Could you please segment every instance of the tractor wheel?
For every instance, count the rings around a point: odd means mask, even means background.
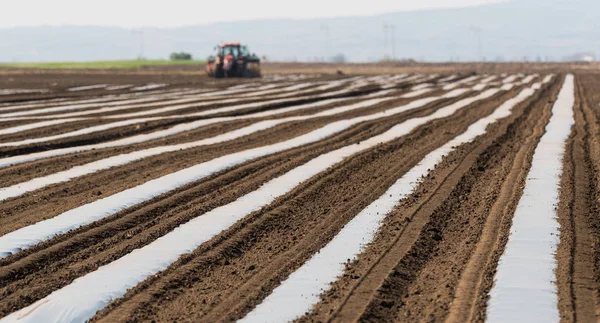
[[[253,78],[256,77],[261,77],[261,75],[260,64],[256,63],[252,63],[254,64],[249,65],[248,70],[248,76]]]
[[[215,68],[214,73],[215,77],[218,78],[222,78],[226,75],[225,74],[223,67],[219,65],[218,64]]]
[[[242,68],[240,72],[240,76],[244,78],[246,78],[250,77],[248,69],[248,66],[245,64]]]

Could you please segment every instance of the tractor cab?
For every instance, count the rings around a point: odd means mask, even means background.
[[[240,46],[238,45],[228,45],[224,46],[219,46],[219,51],[220,49],[221,53],[220,55],[224,56],[228,56],[229,55],[237,59],[237,57],[239,57],[241,52],[240,50]]]

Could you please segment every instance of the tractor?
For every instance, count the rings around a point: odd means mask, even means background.
[[[246,45],[242,45],[238,42],[225,42],[215,47],[216,55],[208,57],[206,69],[208,76],[217,78],[238,77],[260,77],[260,59],[254,54],[251,55]]]

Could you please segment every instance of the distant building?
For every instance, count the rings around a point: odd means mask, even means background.
[[[583,53],[577,53],[567,56],[563,58],[564,61],[577,62],[589,62],[587,63],[595,62],[596,60],[595,54],[591,53],[585,53],[581,52]]]

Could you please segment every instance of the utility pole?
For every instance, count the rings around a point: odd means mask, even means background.
[[[327,61],[329,54],[329,41],[330,43],[329,36],[329,26],[325,24],[322,24],[320,29],[325,32],[325,54],[324,61]]]

